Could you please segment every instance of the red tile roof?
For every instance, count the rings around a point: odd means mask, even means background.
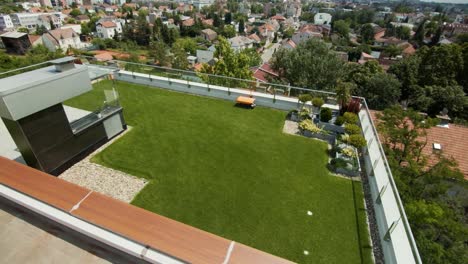
[[[251,69],[253,72],[253,77],[257,80],[261,82],[269,82],[268,77],[277,77],[279,76],[277,72],[273,70],[269,64],[267,63],[265,63],[259,67],[254,67]]]
[[[104,27],[106,28],[110,28],[117,27],[117,26],[114,22],[110,21],[106,21],[99,23],[100,24]]]
[[[464,175],[465,180],[468,180],[468,141],[466,140],[468,137],[468,127],[453,124],[449,124],[449,128],[436,126],[426,130],[427,132],[427,144],[423,150],[423,153],[429,157],[429,164],[432,165],[438,162],[438,158],[433,151],[433,144],[437,143],[441,145],[443,155],[454,158],[458,162],[458,167]],[[376,115],[379,111],[370,110],[371,116],[374,122],[378,122]]]

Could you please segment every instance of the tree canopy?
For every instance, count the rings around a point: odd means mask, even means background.
[[[230,87],[246,87],[250,84],[240,81],[214,77],[203,74],[203,73],[231,77],[248,80],[252,80],[252,73],[249,68],[249,57],[244,53],[236,53],[231,47],[228,41],[223,37],[219,37],[214,56],[217,60],[213,67],[208,64],[203,64],[202,68],[199,75],[201,79],[208,83]]]
[[[313,38],[300,44],[294,50],[280,49],[274,54],[272,61],[272,68],[276,70],[282,78],[292,85],[312,89],[333,91],[338,80],[342,77],[344,69],[344,62],[331,50],[327,46],[324,42]]]

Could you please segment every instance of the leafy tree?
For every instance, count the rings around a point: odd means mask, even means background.
[[[426,20],[423,20],[418,26],[413,37],[414,40],[420,45],[422,45],[425,35],[425,28]]]
[[[48,31],[47,28],[43,25],[38,25],[36,26],[36,30],[35,34],[38,35],[42,35]]]
[[[78,7],[76,2],[72,2],[71,7],[71,8],[76,9],[74,8],[78,8]]]
[[[431,39],[431,45],[435,45],[438,44],[441,38],[443,31],[443,27],[441,26],[439,26],[436,31],[432,38]]]
[[[248,63],[250,68],[251,67],[252,67],[261,65],[263,61],[260,55],[261,54],[258,54],[255,48],[249,48],[241,51],[241,53],[245,54],[247,57],[249,61]]]
[[[320,110],[320,121],[325,122],[327,122],[331,120],[332,118],[332,113],[331,109],[326,107],[322,107]]]
[[[396,28],[396,36],[401,39],[405,40],[409,40],[411,35],[411,29],[409,27],[403,26],[401,26]]]
[[[336,98],[342,110],[344,110],[346,107],[351,98],[351,91],[355,91],[355,84],[350,82],[343,82],[339,81],[336,87]]]
[[[227,26],[224,26],[222,33],[223,36],[227,38],[231,38],[236,36],[236,31],[234,27],[235,26],[229,25],[225,25]]]
[[[366,24],[362,26],[361,31],[361,42],[367,44],[372,44],[374,40],[374,30],[372,25],[370,24]]]
[[[239,22],[239,33],[244,33],[245,31],[245,24],[244,19],[241,19]]]
[[[335,32],[341,36],[347,39],[349,38],[349,25],[346,21],[342,20],[338,20],[333,23],[333,28],[334,32]]]
[[[401,55],[402,51],[403,50],[399,47],[393,44],[391,44],[385,48],[384,53],[388,56],[392,58],[393,57],[397,57],[395,56]]]
[[[468,43],[468,33],[463,33],[458,35],[457,35],[456,39],[456,43],[461,44]]]
[[[70,12],[70,16],[75,17],[79,16],[80,14],[81,16],[81,11],[79,9],[75,8]]]
[[[192,54],[192,55],[196,54],[196,49],[197,51],[198,47],[196,40],[192,38],[178,38],[173,45],[174,46],[178,46],[184,50],[184,52]]]
[[[287,27],[287,29],[283,31],[283,38],[291,38],[295,32],[294,28],[289,27],[288,29]]]
[[[390,106],[397,103],[400,97],[401,93],[400,86],[401,88],[401,83],[392,75],[384,73],[378,73],[369,79],[366,84],[363,88],[361,96],[365,97],[369,106],[369,107],[380,110]]]
[[[151,36],[151,31],[149,25],[144,16],[139,16],[136,27],[135,37],[133,40],[137,42],[138,45],[144,46],[148,46],[150,42]]]
[[[377,74],[384,72],[382,68],[377,61],[368,61],[363,64],[347,64],[344,76],[344,81],[349,82],[356,84],[356,89],[351,91],[351,93],[357,94],[361,95],[363,88],[371,78]]]
[[[417,55],[422,59],[419,68],[419,84],[423,86],[426,85],[438,85],[443,86],[456,85],[456,78],[463,69],[463,55],[460,46],[456,45],[442,45],[436,46],[430,48],[424,47],[418,50]]]
[[[172,49],[173,56],[172,67],[176,69],[180,69],[184,70],[187,69],[189,65],[188,62],[187,58],[187,54],[182,45],[176,42],[173,46]]]
[[[199,75],[202,80],[207,83],[226,86],[229,87],[246,87],[250,85],[242,81],[213,77],[205,75],[204,73],[209,74],[231,77],[248,80],[252,80],[252,73],[249,68],[249,58],[243,53],[237,53],[232,50],[228,41],[223,37],[219,37],[214,56],[217,60],[213,66],[204,63]]]
[[[278,72],[280,76],[290,83],[291,85],[313,89],[326,90],[330,91],[334,90],[337,80],[342,77],[344,70],[344,64],[340,58],[321,41],[316,39],[311,39],[300,44],[293,50],[280,49],[273,55],[272,62],[272,68]]]
[[[446,108],[452,116],[461,117],[468,120],[468,98],[465,94],[462,87],[455,85],[450,86],[429,86],[426,88],[430,91],[430,96],[433,100],[433,103],[429,106],[428,111],[429,114],[434,115],[439,114],[439,112]]]
[[[230,25],[232,21],[232,14],[229,12],[225,14],[224,18],[224,22],[226,25]]]
[[[157,42],[152,42],[150,43],[148,55],[153,58],[154,58],[155,63],[162,66],[167,66],[169,63],[169,58],[167,52],[167,47],[163,42],[155,41]]]

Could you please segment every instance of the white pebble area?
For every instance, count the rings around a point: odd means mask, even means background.
[[[82,160],[71,167],[60,175],[59,178],[63,179],[89,189],[106,195],[130,204],[133,199],[144,187],[149,182],[146,180],[97,164],[91,162],[90,159],[95,155],[111,144],[120,137],[129,132],[130,128],[129,126],[128,129],[92,153]]]

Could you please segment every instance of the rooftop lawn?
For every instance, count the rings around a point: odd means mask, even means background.
[[[137,195],[132,204],[193,226],[299,263],[367,263],[371,262],[360,183],[332,176],[327,169],[327,145],[323,142],[297,136],[283,134],[282,129],[286,112],[259,107],[253,110],[234,107],[232,102],[190,95],[121,82],[115,84],[121,98],[126,121],[133,129],[94,158],[95,162],[150,180],[149,184]],[[90,110],[104,100],[103,90],[112,88],[111,82],[104,81],[94,85],[93,91],[68,101],[67,105]],[[307,216],[307,211],[313,211],[313,216]],[[305,249],[310,255],[304,254]]]

